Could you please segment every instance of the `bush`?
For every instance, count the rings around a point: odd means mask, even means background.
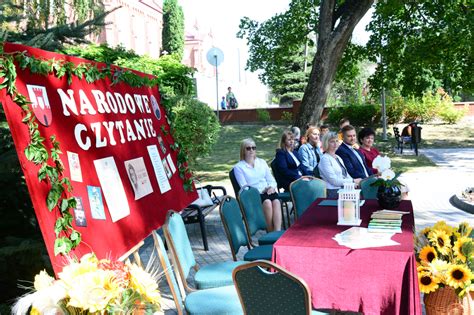
[[[444,122],[450,124],[455,124],[461,120],[465,115],[468,111],[467,105],[463,110],[456,109],[454,105],[450,105],[452,106],[444,106],[439,109],[438,113],[438,117]]]
[[[404,113],[404,121],[407,122],[418,121],[429,122],[433,120],[436,116],[438,107],[440,104],[440,100],[438,96],[430,91],[424,93],[421,99],[413,97],[409,98],[406,103],[406,107]]]
[[[339,120],[345,117],[349,119],[352,125],[357,126],[372,126],[378,124],[380,120],[381,114],[381,109],[380,105],[349,105],[347,106],[330,108],[328,115],[327,122],[335,126],[338,126]]]
[[[293,122],[293,114],[290,112],[284,111],[286,112],[283,112],[281,116],[281,120],[289,124],[292,124]]]
[[[175,114],[173,131],[173,135],[177,143],[181,146],[181,150],[187,154],[191,166],[196,160],[196,158],[205,156],[209,154],[213,145],[217,142],[220,129],[220,125],[215,114],[209,106],[195,99],[188,98],[184,98],[179,100],[173,110]]]
[[[405,108],[406,104],[404,99],[401,95],[397,94],[387,98],[386,107],[387,123],[390,124],[395,124],[399,123],[403,120]]]
[[[270,121],[270,116],[269,112],[265,109],[257,109],[256,112],[257,116],[257,120],[266,123]]]

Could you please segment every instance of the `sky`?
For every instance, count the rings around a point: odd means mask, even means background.
[[[207,34],[212,33],[213,40],[212,45],[221,49],[224,53],[224,60],[219,67],[219,70],[223,86],[232,85],[236,85],[236,80],[240,83],[244,81],[248,84],[259,84],[256,73],[252,73],[244,70],[248,56],[248,51],[245,39],[239,39],[235,36],[239,29],[240,19],[245,16],[262,23],[276,14],[281,13],[287,10],[291,0],[241,0],[237,1],[221,0],[177,0],[183,9],[185,17],[185,28],[186,32],[192,32],[197,21],[201,33]],[[362,20],[356,28],[353,37],[353,41],[363,44],[368,40],[369,34],[364,31],[365,26],[370,20],[371,11]]]

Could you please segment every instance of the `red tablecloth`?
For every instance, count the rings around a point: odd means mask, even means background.
[[[351,227],[337,225],[337,207],[331,206],[317,206],[322,199],[318,199],[309,208],[284,234],[274,245],[273,260],[279,265],[304,279],[310,287],[313,308],[330,308],[348,311],[358,311],[367,314],[421,314],[420,296],[418,286],[413,240],[414,219],[411,201],[402,201],[399,210],[411,212],[403,216],[402,233],[396,235],[391,238],[402,245],[353,250],[340,245],[333,239],[334,235]],[[372,212],[380,209],[376,200],[367,200],[361,211],[362,226],[366,228]]]

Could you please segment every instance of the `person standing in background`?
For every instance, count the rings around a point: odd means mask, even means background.
[[[229,109],[235,109],[238,107],[238,103],[234,94],[231,87],[228,87],[228,92],[226,95],[226,99],[227,105]]]
[[[225,97],[226,96],[222,96],[222,99],[220,105],[222,110],[226,110],[227,108],[227,103]]]

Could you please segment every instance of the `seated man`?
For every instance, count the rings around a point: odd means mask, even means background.
[[[348,125],[342,128],[343,142],[337,150],[336,153],[343,161],[346,167],[348,172],[352,178],[359,178],[363,179],[372,175],[372,171],[368,167],[365,160],[364,156],[357,150],[352,147],[356,142],[356,132],[354,126]]]

